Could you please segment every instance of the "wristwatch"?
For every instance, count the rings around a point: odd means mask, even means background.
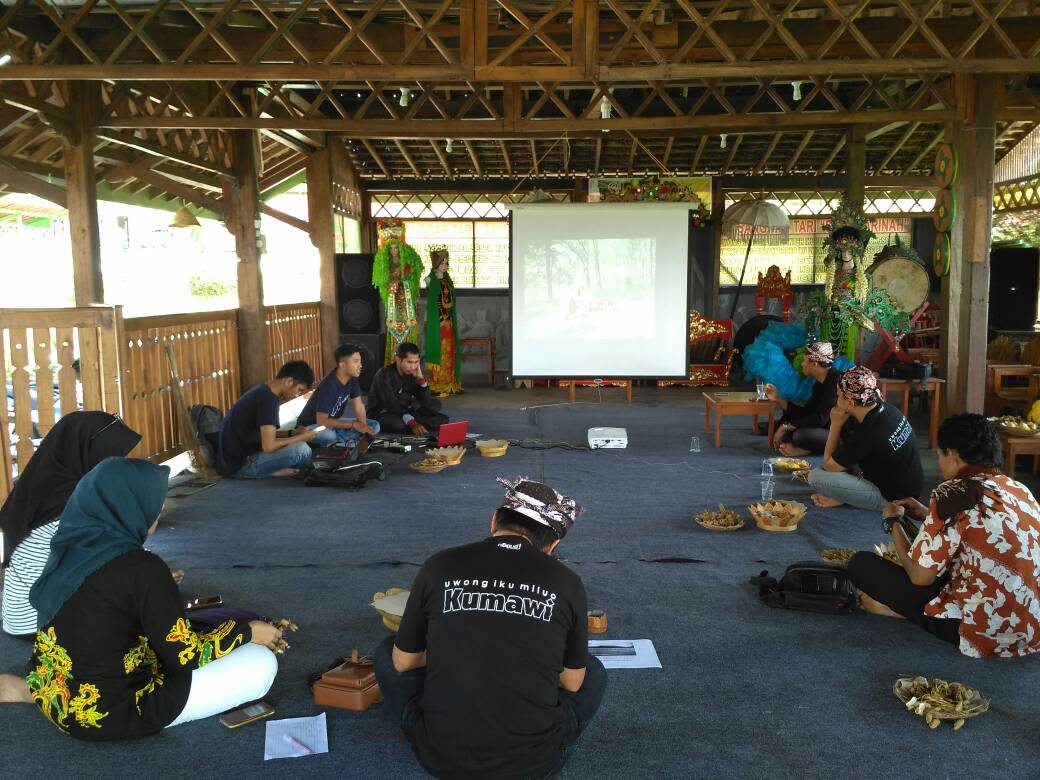
[[[902,524],[902,517],[898,515],[895,516],[883,518],[882,523],[883,532],[887,535],[891,534],[893,526],[897,524]]]

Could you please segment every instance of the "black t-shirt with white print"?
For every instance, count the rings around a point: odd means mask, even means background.
[[[864,478],[876,485],[884,498],[890,501],[909,497],[920,498],[923,482],[923,472],[915,435],[909,422],[898,408],[881,402],[847,433],[832,458],[847,470],[859,466]]]
[[[587,665],[586,592],[579,576],[520,536],[504,535],[437,553],[425,562],[414,582],[395,643],[404,652],[426,652],[427,667],[421,717],[414,732],[414,748],[420,761],[434,776],[456,778],[523,778],[544,774],[559,760],[563,747],[562,714],[559,698],[559,675],[563,668],[581,669]]]

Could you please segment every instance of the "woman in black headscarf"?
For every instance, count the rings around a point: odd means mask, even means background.
[[[13,490],[0,510],[0,529],[3,535],[3,564],[6,568],[2,603],[3,631],[16,635],[35,635],[37,627],[37,612],[29,603],[29,592],[43,570],[50,550],[50,542],[57,529],[58,519],[78,482],[104,458],[126,456],[142,438],[117,417],[101,411],[75,411],[61,417],[44,439],[18,479]]]

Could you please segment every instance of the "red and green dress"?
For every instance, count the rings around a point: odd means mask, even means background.
[[[435,394],[444,395],[462,392],[458,350],[458,333],[455,288],[449,275],[446,271],[440,279],[432,272],[427,279],[428,302],[426,328],[426,375],[431,389]]]

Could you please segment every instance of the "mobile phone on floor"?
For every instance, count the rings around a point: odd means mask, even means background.
[[[185,609],[187,611],[198,609],[218,606],[222,605],[222,597],[218,595],[213,596],[201,596],[187,602]]]
[[[260,701],[232,711],[222,714],[219,718],[220,723],[227,727],[233,729],[269,717],[275,713],[275,709],[265,702]]]

